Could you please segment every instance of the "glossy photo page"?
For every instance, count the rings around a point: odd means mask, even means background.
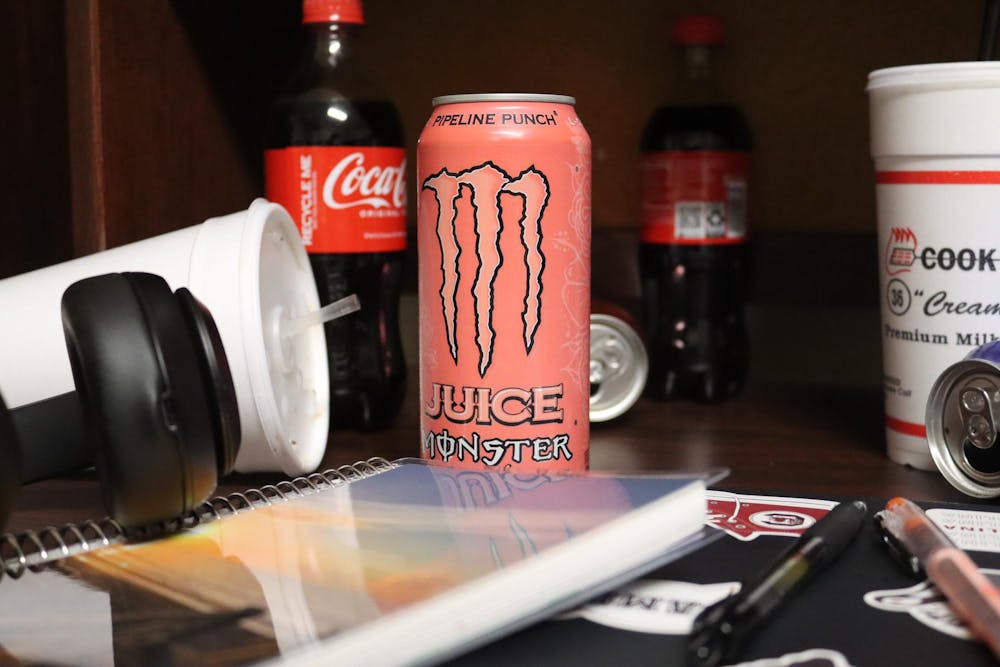
[[[705,488],[700,476],[525,475],[456,470],[405,459],[372,476],[224,517],[162,540],[100,548],[56,562],[41,571],[0,582],[0,645],[3,655],[23,664],[70,665],[240,665],[275,660],[290,664],[321,664],[334,659],[358,664],[391,664],[433,661],[460,652],[562,610],[665,561],[698,536],[705,514]]]

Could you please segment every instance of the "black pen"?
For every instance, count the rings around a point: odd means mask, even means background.
[[[855,501],[838,505],[812,527],[807,530],[761,575],[742,584],[738,592],[703,610],[695,620],[687,648],[687,665],[702,667],[712,667],[735,657],[748,637],[777,607],[816,573],[830,563],[847,547],[862,526],[867,509],[863,502]]]

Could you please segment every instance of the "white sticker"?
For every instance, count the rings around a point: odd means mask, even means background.
[[[559,617],[560,621],[581,618],[609,627],[652,634],[685,635],[690,633],[694,619],[706,607],[738,591],[740,586],[737,582],[704,585],[666,580],[639,580]]]
[[[1000,514],[993,512],[938,508],[930,509],[925,512],[960,549],[967,550],[1000,553]]]
[[[836,650],[818,648],[781,656],[777,658],[770,658],[760,659],[749,662],[742,662],[730,667],[806,667],[850,667],[850,663],[844,655]]]
[[[964,624],[955,614],[945,597],[927,580],[907,588],[897,589],[875,590],[865,594],[863,599],[871,607],[889,612],[906,613],[926,626],[944,634],[960,639],[972,640],[972,636]]]
[[[974,637],[962,620],[957,616],[946,598],[928,579],[918,584],[909,587],[898,589],[875,590],[865,594],[863,599],[871,607],[889,612],[906,613],[926,626],[949,636],[972,641]],[[980,572],[996,585],[1000,582],[1000,570],[980,568]]]

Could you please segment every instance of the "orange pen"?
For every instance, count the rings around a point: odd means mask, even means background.
[[[1000,591],[981,572],[967,554],[956,546],[926,515],[916,504],[904,498],[896,497],[887,502],[885,510],[876,515],[889,544],[904,551],[919,563],[926,575],[946,597],[959,617],[963,619],[974,634],[985,642],[996,656],[1000,659]]]

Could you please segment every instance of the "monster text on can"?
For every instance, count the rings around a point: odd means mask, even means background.
[[[491,467],[496,467],[505,462],[520,464],[529,462],[542,463],[562,460],[569,461],[575,458],[570,446],[570,436],[566,433],[530,438],[516,438],[504,439],[484,437],[479,432],[472,432],[469,437],[454,434],[443,428],[440,432],[428,431],[422,432],[422,455],[445,462],[470,462]]]

